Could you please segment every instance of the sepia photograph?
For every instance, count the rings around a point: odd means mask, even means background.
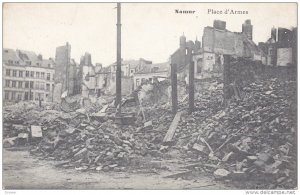
[[[7,194],[15,194],[16,190],[208,190],[245,190],[244,194],[294,194],[298,187],[297,70],[298,2],[241,3],[173,2],[91,2],[48,3],[42,2],[2,2],[2,189]]]

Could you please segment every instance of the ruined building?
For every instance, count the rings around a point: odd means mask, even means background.
[[[251,25],[251,19],[250,21],[249,19],[245,21],[242,25],[242,33],[244,33],[249,40],[253,40],[253,34],[252,36],[253,32],[253,25]]]
[[[176,65],[178,78],[180,80],[187,80],[188,69],[188,65],[192,62],[193,51],[194,53],[201,45],[201,43],[200,42],[196,40],[195,43],[192,41],[186,41],[186,36],[185,38],[184,33],[180,38],[179,43],[179,47],[171,56],[171,62],[169,62],[173,65]]]
[[[52,101],[53,96],[54,82],[53,80],[54,76],[55,63],[53,58],[43,59],[42,55],[36,55],[36,53],[30,51],[6,49],[3,49],[2,59],[3,67],[3,86],[4,100],[5,102],[18,101],[28,100],[39,101]]]
[[[200,79],[210,77],[215,74],[221,73],[223,66],[223,55],[230,55],[235,58],[246,58],[250,60],[257,61],[264,61],[264,57],[261,50],[258,47],[253,41],[252,33],[253,27],[250,20],[246,20],[244,24],[242,24],[242,32],[232,32],[226,29],[226,22],[217,20],[215,20],[213,27],[209,26],[205,27],[202,38],[202,48],[194,50],[193,58],[195,65],[195,77]]]
[[[267,65],[274,66],[287,66],[296,65],[297,63],[297,28],[292,28],[291,30],[284,28],[279,28],[277,29],[273,27],[271,30],[271,37],[265,42],[261,42],[259,43],[259,47],[264,53],[267,56],[265,64]]]
[[[76,63],[74,59],[71,59],[71,45],[67,42],[65,46],[60,46],[56,48],[55,63],[56,63],[55,70],[55,75],[54,79],[55,83],[55,101],[60,101],[60,96],[64,91],[68,91],[68,95],[75,95],[81,92],[81,77],[79,73],[81,70],[80,66]]]

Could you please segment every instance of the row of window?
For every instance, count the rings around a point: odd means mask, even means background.
[[[43,82],[26,81],[19,81],[9,80],[5,80],[5,87],[16,88],[24,88],[37,89],[50,91],[50,84],[48,83],[46,83],[46,89],[45,87],[45,83]]]
[[[23,77],[23,76],[27,77],[36,78],[44,79],[45,77],[45,73],[43,72],[26,71],[17,70],[6,69],[6,76],[19,77]],[[46,75],[46,80],[50,80],[51,79],[51,75],[52,74],[48,73]],[[25,71],[25,76],[24,74]]]
[[[8,64],[13,65],[19,65],[20,64],[19,61],[8,60]],[[32,62],[30,61],[25,61],[26,65],[31,66],[32,64]],[[37,61],[36,66],[40,66],[39,67],[43,64],[38,62]],[[47,64],[48,68],[51,68],[51,64]]]
[[[44,101],[45,97],[47,99],[49,95],[47,94],[40,93],[26,92],[7,91],[3,92],[5,93],[4,96],[5,100],[40,100]]]

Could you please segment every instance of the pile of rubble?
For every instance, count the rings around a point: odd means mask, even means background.
[[[255,81],[243,88],[242,98],[233,97],[227,104],[226,109],[222,108],[222,101],[217,101],[217,95],[211,95],[208,91],[203,91],[204,95],[197,97],[197,110],[191,115],[183,115],[175,136],[176,140],[176,146],[182,149],[182,157],[186,159],[190,159],[196,163],[189,166],[189,168],[208,171],[214,174],[217,179],[229,179],[239,181],[245,179],[248,181],[253,180],[256,186],[251,187],[263,186],[273,188],[277,186],[280,187],[291,188],[296,186],[296,164],[297,160],[296,156],[297,152],[296,147],[296,118],[297,114],[296,101],[296,93],[297,85],[295,81],[284,81],[274,78],[272,79]]]
[[[59,105],[54,103],[45,103],[40,107],[37,102],[27,101],[29,102],[20,102],[16,104],[7,106],[4,107],[3,128],[4,146],[6,147],[17,146],[20,140],[22,143],[22,145],[26,144],[23,139],[27,140],[28,143],[28,139],[32,138],[32,127],[35,126],[41,129],[42,132],[42,128],[46,124],[52,124],[55,119],[59,117],[70,118],[72,117],[72,113],[64,113],[59,110]]]
[[[297,150],[296,146],[297,116],[297,82],[292,80],[266,77],[258,78],[254,69],[244,70],[240,67],[236,68],[232,67],[232,73],[229,80],[231,84],[227,86],[231,95],[224,99],[224,86],[222,78],[214,78],[203,81],[195,86],[195,111],[190,115],[186,112],[188,105],[188,96],[183,88],[179,96],[179,112],[174,116],[171,112],[170,99],[167,90],[169,85],[167,81],[163,82],[162,89],[157,86],[135,92],[122,102],[122,112],[128,119],[124,125],[121,117],[117,123],[116,109],[112,97],[103,98],[99,104],[96,100],[93,104],[90,100],[80,100],[80,97],[66,98],[61,105],[52,104],[41,107],[31,102],[26,102],[4,107],[4,137],[15,138],[28,132],[28,128],[35,126],[41,127],[43,136],[40,142],[31,149],[31,153],[42,158],[62,161],[58,166],[74,168],[78,170],[127,171],[131,169],[148,168],[162,168],[159,163],[171,149],[181,150],[181,158],[190,163],[185,169],[209,172],[214,175],[216,179],[236,181],[247,180],[241,188],[273,188],[277,187],[292,188],[296,186]],[[171,141],[174,147],[170,147],[166,140]],[[144,101],[139,102],[142,95]],[[155,99],[147,103],[147,99]],[[245,75],[240,77],[232,75]]]
[[[140,168],[148,168],[152,166],[151,162],[157,158],[161,158],[163,154],[159,151],[161,143],[165,133],[164,128],[170,124],[172,119],[169,109],[155,108],[144,108],[147,117],[152,120],[152,129],[145,129],[143,125],[143,121],[142,117],[137,117],[137,119],[133,124],[121,125],[115,124],[114,117],[114,110],[110,113],[111,108],[109,104],[105,112],[90,113],[77,111],[72,117],[59,117],[48,123],[43,123],[43,139],[36,147],[31,150],[32,154],[48,159],[64,161],[58,165],[65,167],[72,167],[79,170],[128,171],[131,167],[135,169]],[[123,110],[130,110],[130,107],[124,106]],[[131,110],[138,110],[136,106],[132,106]]]

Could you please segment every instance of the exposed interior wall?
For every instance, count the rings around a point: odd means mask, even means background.
[[[277,65],[280,66],[286,66],[290,63],[291,65],[293,61],[292,56],[292,48],[278,48],[277,51]]]
[[[56,83],[55,85],[54,83],[53,96],[53,102],[61,103],[59,102],[61,102],[61,98],[62,84],[60,83]]]

